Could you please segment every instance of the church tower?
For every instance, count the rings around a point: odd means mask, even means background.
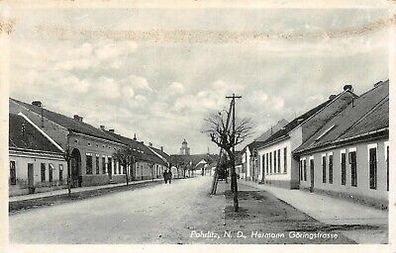
[[[182,145],[180,149],[180,155],[190,155],[190,147],[189,149],[188,144],[186,140],[184,138],[184,142],[183,140]]]

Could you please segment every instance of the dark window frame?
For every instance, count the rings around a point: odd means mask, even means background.
[[[282,150],[278,149],[277,156],[278,162],[277,160],[278,168],[278,173],[281,173],[281,163],[280,160],[281,162],[280,155],[280,151]]]
[[[346,152],[342,152],[341,155],[341,163],[340,161],[341,165],[341,185],[346,185],[346,163],[347,157]]]
[[[53,164],[51,163],[49,163],[48,166],[48,172],[49,176],[48,179],[49,182],[53,182],[53,171],[55,168]]]
[[[59,171],[58,174],[58,179],[59,181],[63,181],[63,164],[59,164],[58,167]]]
[[[41,163],[40,165],[41,179],[40,177],[41,181],[41,182],[45,182],[46,180],[46,174],[45,176],[46,172],[46,165],[45,163]]]
[[[322,183],[326,183],[327,181],[327,158],[324,154],[322,157]]]
[[[102,174],[106,174],[106,158],[104,157],[102,157]]]
[[[378,171],[377,152],[377,147],[371,147],[368,149],[369,161],[369,188],[374,190],[377,189],[377,175]],[[374,151],[373,153],[370,151]],[[373,154],[373,158],[372,156]]]
[[[287,147],[284,147],[283,151],[284,165],[284,173],[287,173],[287,163],[288,165],[287,160]]]
[[[357,177],[358,179],[357,172],[357,152],[355,151],[350,151],[349,154],[349,161],[351,169],[351,185],[352,187],[356,187],[358,186]]]
[[[303,160],[304,175],[304,181],[307,181],[307,166],[306,159]]]
[[[100,174],[100,157],[97,155],[95,159],[95,164],[96,174]]]
[[[16,161],[10,161],[10,185],[16,185],[17,183],[17,178],[16,165]]]
[[[92,175],[93,173],[93,159],[91,154],[86,154],[86,174],[88,175]]]
[[[333,161],[334,159],[333,154],[329,154],[328,159],[329,167],[328,165],[329,175],[329,184],[333,184],[334,178],[334,165],[333,167],[334,163]]]

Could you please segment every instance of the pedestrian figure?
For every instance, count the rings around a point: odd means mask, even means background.
[[[163,173],[163,176],[165,184],[167,183],[168,179],[168,174],[166,169]]]
[[[171,169],[169,169],[168,176],[169,184],[171,184],[172,174]]]

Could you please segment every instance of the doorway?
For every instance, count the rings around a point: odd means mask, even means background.
[[[71,168],[71,177],[72,187],[81,187],[82,182],[81,169],[81,157],[80,153],[78,149],[74,148],[71,154],[71,158],[70,162]]]
[[[310,180],[311,178],[310,192],[313,192],[314,190],[314,177],[315,179],[314,172],[314,159],[310,159]]]

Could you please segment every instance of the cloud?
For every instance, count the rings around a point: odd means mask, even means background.
[[[107,77],[102,76],[95,80],[95,85],[94,89],[95,95],[99,97],[111,99],[115,99],[120,98],[121,94],[120,89],[120,85],[114,79]]]
[[[127,79],[123,80],[123,83],[132,87],[137,91],[141,91],[152,92],[153,90],[150,86],[146,78],[139,76],[137,76],[132,74],[130,75],[129,75]]]
[[[328,37],[304,38],[297,40],[274,38],[257,42],[235,44],[231,43],[213,44],[164,43],[123,40],[109,36],[104,39],[79,37],[63,40],[50,34],[34,35],[35,27],[50,21],[60,27],[114,27],[114,35],[117,30],[132,31],[139,28],[168,30],[177,29],[187,30],[211,29],[223,31],[249,31],[277,34],[288,32],[295,33],[303,32],[319,34],[347,27],[360,27],[381,16],[380,12],[372,10],[360,10],[358,15],[352,10],[242,10],[165,10],[142,10],[136,15],[130,15],[133,10],[124,11],[112,10],[67,11],[29,10],[23,11],[12,39],[10,64],[11,96],[27,102],[37,99],[43,100],[47,108],[56,110],[67,115],[82,114],[87,122],[96,126],[103,124],[116,128],[121,133],[132,137],[135,132],[142,139],[163,145],[171,152],[177,152],[181,141],[185,138],[189,141],[193,152],[206,152],[207,146],[216,151],[209,139],[200,133],[203,118],[210,112],[229,108],[229,100],[224,97],[235,93],[243,97],[237,103],[237,117],[251,117],[257,124],[257,130],[262,131],[283,118],[290,119],[326,100],[330,94],[338,94],[344,84],[353,84],[358,95],[368,89],[377,81],[388,79],[388,34],[382,30],[353,36],[347,35],[333,39]],[[246,15],[248,11],[255,15]]]
[[[178,82],[172,82],[170,86],[169,87],[170,92],[168,93],[173,94],[171,93],[183,94],[185,92],[185,88],[183,84]]]

